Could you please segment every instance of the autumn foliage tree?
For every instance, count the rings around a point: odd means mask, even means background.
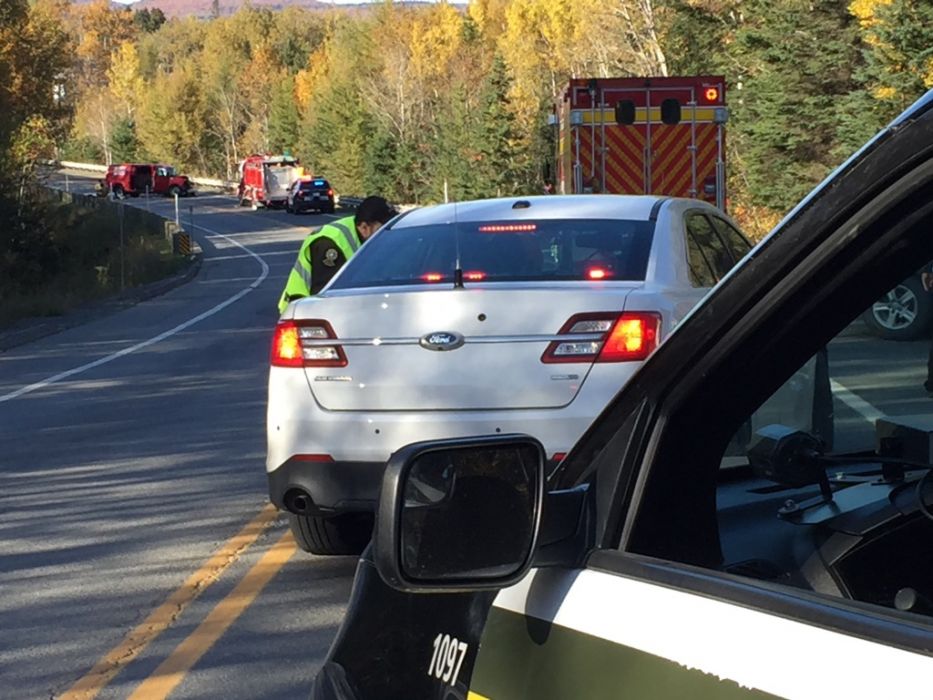
[[[246,4],[234,14],[168,19],[152,10],[133,13],[102,0],[63,9],[61,0],[38,0],[36,7],[57,4],[71,42],[66,90],[76,109],[68,148],[99,151],[105,159],[130,156],[169,161],[188,171],[233,179],[241,158],[255,151],[290,151],[344,194],[379,192],[395,200],[416,202],[537,192],[552,175],[554,144],[546,120],[563,85],[571,77],[640,76],[714,73],[726,75],[731,112],[728,130],[730,204],[745,226],[760,234],[845,156],[933,83],[933,5],[921,0],[471,0],[466,6],[380,2],[364,10],[286,8],[279,12]]]
[[[71,44],[59,21],[63,3],[50,0],[29,3],[25,0],[6,0],[0,7],[0,299],[19,288],[31,286],[48,269],[56,267],[57,252],[43,223],[41,210],[30,197],[29,185],[35,174],[37,160],[54,156],[56,144],[64,130],[69,114],[69,103],[63,90],[62,78],[70,69]]]

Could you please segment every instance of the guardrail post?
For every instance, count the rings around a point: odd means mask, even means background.
[[[123,202],[119,202],[118,207],[119,231],[119,235],[120,239],[119,243],[120,259],[120,286],[121,294],[125,289],[125,259],[124,236],[124,211],[125,205]]]

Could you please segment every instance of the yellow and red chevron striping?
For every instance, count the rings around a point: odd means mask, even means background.
[[[652,130],[652,192],[677,196],[689,196],[690,176],[692,169],[692,156],[689,148],[691,144],[691,125],[683,124],[674,126],[668,125],[659,126]],[[686,175],[687,185],[682,184]]]
[[[607,150],[606,157],[606,190],[611,193],[630,194],[641,194],[645,193],[643,167],[644,131],[643,127],[629,127],[607,126],[605,130]],[[601,167],[601,156],[599,152],[602,130],[598,130],[596,136],[597,166],[594,172],[591,167],[591,130],[581,130],[580,162],[583,167],[584,180],[589,181],[591,171],[596,173],[597,181]]]
[[[649,192],[684,197],[698,197],[715,201],[715,197],[703,193],[704,181],[716,177],[717,129],[716,124],[696,124],[693,134],[689,122],[676,125],[651,124],[651,146],[652,162]],[[644,163],[647,138],[646,125],[606,125],[605,129],[596,129],[594,145],[594,129],[579,128],[579,160],[585,187],[593,186],[598,190],[602,180],[602,155],[600,150],[604,133],[607,150],[605,160],[605,189],[607,193],[642,194],[646,192]],[[697,147],[695,162],[689,147],[695,143]]]

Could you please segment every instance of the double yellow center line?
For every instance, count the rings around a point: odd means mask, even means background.
[[[246,551],[275,520],[278,511],[269,503],[246,525],[223,545],[198,571],[193,574],[140,624],[128,633],[120,643],[106,654],[62,696],[59,700],[90,700],[98,695],[118,673],[142,653],[150,643],[171,625],[191,603]],[[204,620],[130,697],[134,700],[164,698],[181,682],[185,675],[253,601],[259,593],[296,551],[296,546],[290,532],[286,531],[234,588],[208,615]]]

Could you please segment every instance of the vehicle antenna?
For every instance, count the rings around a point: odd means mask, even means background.
[[[457,216],[457,203],[453,202],[453,207],[455,234],[456,255],[454,275],[454,288],[464,288],[463,279],[463,273],[461,261],[460,231]]]

